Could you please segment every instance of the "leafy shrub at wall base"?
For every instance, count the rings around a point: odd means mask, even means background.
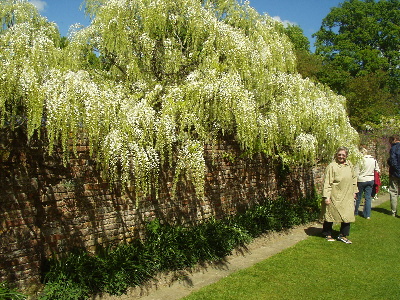
[[[45,277],[45,287],[40,299],[52,300],[86,299],[91,295],[105,292],[114,295],[120,295],[126,292],[129,287],[137,286],[154,276],[157,272],[178,270],[193,266],[198,263],[210,261],[216,261],[232,253],[235,248],[245,246],[254,238],[269,231],[275,231],[316,220],[319,214],[319,199],[301,199],[295,204],[280,198],[273,201],[267,200],[249,209],[245,213],[219,220],[213,218],[205,222],[188,227],[162,224],[157,220],[148,223],[145,240],[137,240],[132,243],[120,245],[113,249],[101,249],[97,255],[91,255],[88,251],[78,249],[58,259],[51,260]]]

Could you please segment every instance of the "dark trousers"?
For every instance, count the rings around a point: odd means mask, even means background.
[[[323,226],[323,235],[328,236],[332,236],[332,232],[333,222],[330,222],[324,221]],[[350,223],[346,223],[342,222],[341,224],[340,233],[343,236],[348,236],[350,232]]]

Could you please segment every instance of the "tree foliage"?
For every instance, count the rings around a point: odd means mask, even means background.
[[[398,114],[399,108],[398,94],[400,90],[400,35],[400,0],[394,0],[351,0],[344,2],[337,7],[332,8],[330,12],[323,20],[320,30],[315,34],[316,40],[316,54],[324,57],[325,70],[320,74],[319,79],[344,96],[349,99],[349,112],[352,124],[358,127],[365,123],[378,121],[381,116],[386,116]],[[362,88],[361,83],[366,84],[365,88]],[[373,94],[366,94],[367,90]]]
[[[377,2],[372,0],[352,0],[343,2],[339,7],[332,8],[330,13],[323,19],[321,29],[315,34],[316,38],[316,52],[330,59],[338,62],[344,70],[348,71],[353,76],[364,75],[381,70],[390,72],[394,80],[398,79],[398,68],[400,61],[399,47],[400,43],[400,38],[398,25],[400,21],[400,1],[396,0],[381,0]]]
[[[319,76],[323,69],[322,60],[321,56],[316,55],[310,52],[310,43],[308,39],[304,34],[303,30],[297,25],[290,25],[285,27],[284,28],[284,32],[289,38],[293,45],[294,49],[294,53],[296,57],[296,67],[297,71],[301,74],[303,78],[309,78],[315,81],[319,81]]]
[[[303,31],[300,26],[296,25],[292,25],[290,24],[284,28],[284,31],[288,36],[293,45],[295,50],[300,50],[309,52],[310,50],[310,43],[307,37],[305,36]]]
[[[200,196],[203,192],[205,163],[203,156],[203,144],[225,136],[234,137],[247,154],[263,152],[288,164],[295,164],[330,158],[336,147],[346,145],[355,151],[359,136],[350,125],[345,109],[345,99],[324,86],[302,78],[295,70],[296,60],[291,42],[282,30],[282,26],[267,15],[259,15],[247,2],[240,4],[234,0],[86,0],[86,10],[93,17],[91,25],[82,29],[71,30],[69,43],[61,42],[56,26],[40,17],[36,20],[28,18],[12,24],[0,34],[1,79],[0,86],[2,127],[8,125],[15,116],[22,114],[29,138],[41,130],[45,130],[50,152],[55,144],[61,143],[67,158],[69,146],[84,134],[88,138],[93,157],[98,161],[107,179],[133,185],[138,193],[147,193],[154,183],[162,163],[169,163],[175,174],[175,184],[183,175],[192,180]],[[34,10],[26,1],[3,0],[2,20],[9,13],[16,15]]]

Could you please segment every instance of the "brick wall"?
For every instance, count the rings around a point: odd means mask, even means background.
[[[207,169],[205,176],[205,186],[206,194],[204,199],[196,199],[190,182],[183,180],[179,183],[179,188],[176,199],[171,200],[171,187],[172,177],[170,172],[166,167],[160,174],[160,198],[150,195],[140,199],[138,205],[132,190],[113,188],[101,179],[94,163],[90,158],[88,148],[83,142],[78,148],[78,153],[67,166],[63,166],[60,155],[50,156],[42,152],[40,145],[26,145],[30,142],[11,137],[7,139],[3,139],[0,149],[0,183],[3,190],[0,196],[0,281],[5,280],[17,283],[22,288],[39,282],[43,262],[53,254],[58,254],[77,246],[94,251],[98,245],[109,245],[131,240],[140,236],[144,225],[147,221],[157,218],[164,222],[184,224],[204,220],[212,216],[219,218],[239,212],[262,199],[281,196],[293,202],[300,197],[310,196],[314,191],[314,184],[321,184],[321,169],[301,167],[284,172],[283,167],[260,154],[248,159],[241,158],[238,144],[227,142],[222,142],[204,147]]]
[[[380,170],[382,174],[388,175],[389,171],[389,167],[387,161],[389,157],[389,153],[391,145],[390,145],[388,136],[376,137],[368,133],[360,133],[361,140],[361,144],[368,150],[368,154],[372,155],[378,162]]]

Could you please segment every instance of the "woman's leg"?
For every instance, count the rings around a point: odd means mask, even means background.
[[[342,222],[341,224],[340,233],[342,236],[347,237],[350,233],[350,224],[352,223],[348,223]]]
[[[359,208],[361,201],[363,193],[363,189],[364,189],[363,185],[359,182],[357,184],[359,192],[358,191],[356,201],[354,214],[358,216]]]
[[[371,216],[371,205],[372,201],[371,197],[374,181],[369,181],[367,185],[365,187],[365,201],[363,211],[363,216],[366,218],[370,218]]]
[[[325,236],[332,236],[332,232],[333,222],[330,222],[324,221],[323,225],[323,229],[322,234]]]

